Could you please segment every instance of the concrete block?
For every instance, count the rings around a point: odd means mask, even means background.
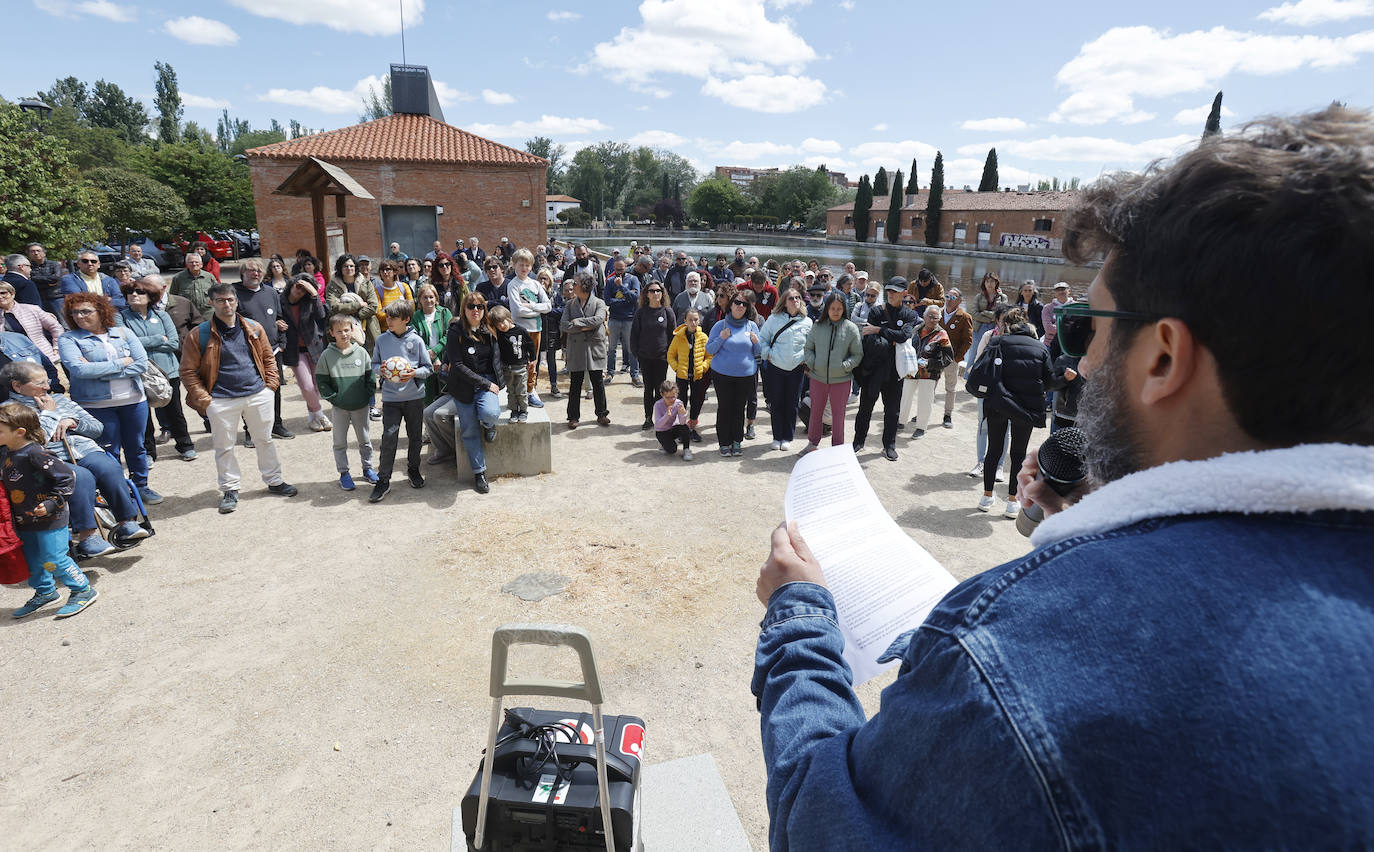
[[[484,445],[488,479],[509,475],[532,476],[552,472],[551,441],[551,425],[546,409],[531,407],[528,411],[528,421],[521,423],[511,423],[509,411],[502,410],[496,430],[496,441]],[[463,448],[459,420],[454,419],[457,448],[457,471],[460,481],[473,475],[467,455]]]
[[[699,852],[706,849],[715,852],[750,852],[751,847],[711,754],[707,753],[643,767],[641,778],[642,816],[641,836],[644,849],[653,852]]]

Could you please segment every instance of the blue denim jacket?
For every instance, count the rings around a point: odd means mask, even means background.
[[[830,592],[817,584],[791,583],[775,591],[763,623],[752,687],[761,707],[772,850],[1185,848],[1366,848],[1374,840],[1374,570],[1374,465],[1364,464],[1361,509],[1263,514],[1224,512],[1156,518],[1062,540],[960,584],[916,630],[894,643],[899,676],[883,693],[881,710],[868,722],[854,694]]]
[[[132,378],[141,395],[143,389],[141,376],[146,371],[148,361],[146,351],[133,332],[121,326],[108,328],[109,338],[116,348],[120,358],[129,357],[134,360],[127,367],[116,361],[110,361],[104,344],[92,333],[83,329],[70,330],[60,335],[58,343],[59,355],[71,380],[70,397],[79,404],[89,401],[109,400],[111,396],[109,381],[114,378]]]

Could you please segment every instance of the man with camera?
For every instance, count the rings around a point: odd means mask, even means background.
[[[1374,732],[1367,723],[1374,693],[1374,386],[1362,376],[1374,356],[1374,337],[1351,328],[1342,310],[1307,311],[1289,346],[1271,332],[1270,307],[1299,281],[1314,304],[1357,305],[1374,281],[1374,117],[1335,105],[1318,113],[1260,121],[1234,134],[1212,136],[1170,165],[1106,177],[1087,189],[1069,215],[1064,254],[1078,263],[1103,251],[1107,260],[1084,301],[1060,308],[1058,339],[1090,381],[1078,405],[1092,487],[1060,498],[1041,480],[1033,458],[1020,472],[1020,500],[1051,515],[1033,534],[1031,554],[963,582],[888,650],[901,667],[876,716],[866,721],[844,662],[835,606],[819,565],[796,528],[777,528],[756,592],[766,605],[752,689],[760,701],[772,850],[863,848],[1365,847],[1374,844]]]

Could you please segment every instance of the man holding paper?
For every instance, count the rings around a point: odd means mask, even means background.
[[[1374,361],[1374,337],[1348,328],[1342,311],[1307,312],[1301,334],[1319,343],[1319,364],[1295,357],[1262,335],[1267,307],[1298,282],[1318,304],[1356,305],[1374,281],[1374,116],[1334,105],[1318,113],[1264,121],[1205,141],[1170,165],[1106,177],[1085,191],[1069,217],[1064,251],[1076,263],[1104,251],[1108,259],[1083,302],[1062,309],[1057,337],[1090,381],[1078,407],[1095,491],[1059,498],[1040,480],[1033,455],[1021,470],[1021,500],[1052,515],[1034,533],[1030,555],[970,579],[949,592],[876,660],[901,663],[878,714],[868,721],[853,691],[848,640],[867,611],[853,612],[855,571],[834,572],[844,553],[812,544],[812,527],[826,543],[826,529],[806,513],[805,495],[789,493],[789,515],[801,521],[777,528],[756,591],[766,606],[752,686],[761,710],[772,849],[1299,848],[1374,846],[1374,578],[1374,384],[1351,375]]]

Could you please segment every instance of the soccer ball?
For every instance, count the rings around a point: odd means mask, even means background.
[[[380,375],[383,380],[394,383],[403,383],[409,380],[409,374],[412,369],[410,362],[403,356],[392,356],[384,361],[380,368]]]

